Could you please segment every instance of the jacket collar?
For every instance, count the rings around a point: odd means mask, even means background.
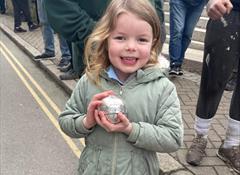
[[[165,77],[165,75],[163,74],[159,65],[155,65],[144,69],[140,69],[138,70],[129,77],[125,82],[121,82],[117,77],[112,67],[111,66],[109,67],[101,73],[101,77],[108,80],[112,80],[116,81],[120,84],[123,85],[131,83],[132,84],[131,82],[136,82],[133,84],[138,83],[136,84],[146,83],[150,81],[153,81],[160,78]]]

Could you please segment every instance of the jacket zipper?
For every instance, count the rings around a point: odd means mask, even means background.
[[[123,86],[120,86],[120,90],[119,93],[121,97],[123,93]]]
[[[112,168],[111,175],[114,175],[115,173],[115,171],[116,167],[115,169],[116,165],[116,157],[117,143],[117,136],[115,132],[114,134],[114,138],[113,151],[112,164]]]
[[[114,138],[113,151],[112,164],[112,168],[111,175],[115,175],[116,167],[116,158],[117,154],[116,156],[117,146],[117,136],[115,132],[114,134]],[[123,93],[123,86],[120,85],[120,90],[119,93],[121,97]]]

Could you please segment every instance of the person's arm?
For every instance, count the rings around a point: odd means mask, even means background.
[[[210,18],[216,20],[216,19],[220,19],[225,14],[229,14],[232,8],[233,8],[232,4],[230,0],[209,0],[209,2],[207,4],[207,13]]]
[[[73,138],[80,138],[85,137],[92,132],[93,132],[94,128],[89,129],[84,126],[84,117],[85,119],[87,113],[86,109],[87,107],[85,106],[87,102],[86,102],[84,97],[85,91],[86,76],[83,76],[79,81],[72,94],[70,98],[67,102],[64,110],[60,115],[58,119],[59,124],[62,131],[67,135]]]
[[[78,1],[74,0],[45,0],[44,2],[45,4],[47,15],[49,22],[52,27],[56,32],[61,34],[64,38],[70,41],[83,41],[89,34],[92,30],[95,24],[95,22],[79,5]]]
[[[147,150],[159,152],[172,152],[177,150],[181,146],[183,139],[183,128],[181,112],[180,107],[180,102],[179,102],[175,86],[170,82],[168,82],[162,93],[164,98],[158,100],[158,104],[159,108],[156,115],[157,120],[156,124],[152,124],[145,122],[132,122],[132,130],[130,134],[127,139],[129,142],[133,143],[133,145]]]

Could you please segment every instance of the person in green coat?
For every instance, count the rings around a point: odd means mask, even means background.
[[[157,13],[151,3],[147,0],[112,0],[105,13],[98,23],[86,42],[85,55],[86,68],[85,73],[80,79],[58,120],[61,128],[64,133],[73,138],[85,138],[85,146],[80,156],[78,172],[79,175],[91,175],[95,174],[104,175],[108,174],[115,175],[158,175],[160,170],[156,152],[166,153],[175,151],[180,147],[183,137],[183,127],[181,115],[180,104],[174,84],[162,73],[158,60],[158,56],[161,46],[160,29],[160,25]],[[118,107],[117,103],[107,105],[112,109],[108,115],[108,110],[103,106],[105,98],[111,98],[122,102],[125,107]],[[111,120],[113,114],[115,118]]]
[[[66,74],[60,75],[60,79],[65,80],[74,79],[79,78],[82,74],[84,70],[85,66],[83,62],[83,57],[84,43],[87,37],[91,32],[96,23],[100,18],[111,0],[46,0],[45,5],[49,22],[54,30],[64,36],[67,40],[72,42],[72,68]],[[161,28],[162,34],[161,32],[162,38],[164,43],[165,34],[164,15],[162,9],[163,4],[163,0],[150,0],[154,3],[162,23]]]

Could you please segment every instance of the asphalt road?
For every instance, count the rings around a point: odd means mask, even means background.
[[[60,88],[26,55],[19,49],[6,37],[0,32],[1,37],[0,44],[0,175],[72,175],[77,174],[78,158],[80,150],[73,148],[78,148],[79,140],[71,140],[60,132],[57,123],[57,117],[69,96]]]

